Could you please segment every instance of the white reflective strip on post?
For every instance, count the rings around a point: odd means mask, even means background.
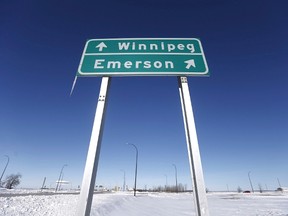
[[[186,136],[187,146],[189,158],[190,165],[190,169],[192,178],[193,189],[195,205],[196,213],[197,216],[209,216],[208,201],[207,203],[206,190],[203,174],[200,154],[197,136],[194,118],[193,114],[192,103],[189,90],[188,82],[186,77],[178,77],[178,82],[180,97],[182,108],[184,124]]]
[[[107,106],[108,92],[109,87],[111,78],[107,77],[103,77],[102,79],[99,96],[93,126],[87,157],[86,162],[82,183],[81,190],[79,197],[77,211],[76,216],[89,216],[90,214],[93,195],[96,177],[99,158],[101,145],[102,136],[104,124],[105,111]]]

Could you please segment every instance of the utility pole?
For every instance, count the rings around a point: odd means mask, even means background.
[[[136,159],[135,174],[134,189],[134,196],[136,196],[137,184],[137,174],[138,160],[138,149],[135,145],[131,143],[127,143],[127,145],[130,145],[134,147],[136,151]]]
[[[7,161],[3,171],[0,178],[0,187],[1,185],[1,181],[4,174],[8,165],[10,160],[8,155],[4,155],[6,158],[7,156]]]
[[[58,190],[60,186],[59,186],[61,179],[64,167],[68,165],[66,164],[65,163],[62,167],[61,171],[60,172],[59,179],[58,177],[57,185],[55,191],[56,193],[57,191]]]
[[[251,171],[249,171],[248,174],[248,176],[251,188],[253,193],[254,193],[254,191],[252,183],[250,176]]]
[[[174,166],[175,170],[175,174],[176,186],[175,191],[176,189],[176,193],[178,193],[178,187],[177,174],[177,168],[175,164],[171,164]]]

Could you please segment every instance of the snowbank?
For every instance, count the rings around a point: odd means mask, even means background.
[[[119,192],[115,193],[98,194],[94,195],[91,213],[91,216],[155,216],[153,215],[162,216],[195,216],[193,195],[190,193],[181,193],[177,194],[169,193],[140,193],[135,198],[132,193],[123,193]],[[250,194],[224,193],[210,193],[208,197],[209,208],[211,216],[268,216],[288,216],[288,194],[276,193]],[[2,190],[0,193],[0,215],[14,216],[18,215],[25,216],[74,216],[76,210],[78,195],[65,194],[41,195],[40,194],[12,196],[3,195]]]

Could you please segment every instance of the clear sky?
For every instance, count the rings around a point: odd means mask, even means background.
[[[10,162],[5,175],[18,172],[23,175],[21,186],[39,188],[45,176],[47,187],[54,186],[63,165],[68,164],[64,169],[64,179],[71,182],[73,188],[81,184],[99,91],[101,79],[96,77],[79,78],[72,96],[69,95],[86,40],[96,38],[200,38],[211,73],[210,77],[188,77],[206,185],[211,190],[236,190],[239,185],[243,189],[250,189],[248,175],[249,170],[254,189],[260,184],[263,188],[274,189],[278,187],[277,177],[283,186],[288,186],[288,72],[287,59],[288,55],[287,0],[265,0],[155,0],[55,1],[12,1],[3,0],[0,5],[0,173],[4,168],[7,160],[4,155],[10,156]],[[126,182],[129,187],[133,186],[135,151],[127,142],[135,144],[139,150],[139,167],[138,184],[140,188],[165,185],[167,175],[168,184],[175,184],[173,163],[177,165],[179,182],[191,189],[191,180],[181,108],[176,77],[113,77],[111,85],[96,184],[101,184],[107,187],[123,186],[123,169],[126,173]]]

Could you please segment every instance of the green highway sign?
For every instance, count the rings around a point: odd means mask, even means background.
[[[178,38],[174,39],[166,38],[125,38],[121,39],[94,39],[88,40],[85,46],[78,70],[77,76],[167,76],[171,75],[178,76],[209,76],[209,71],[200,40],[193,38]]]

